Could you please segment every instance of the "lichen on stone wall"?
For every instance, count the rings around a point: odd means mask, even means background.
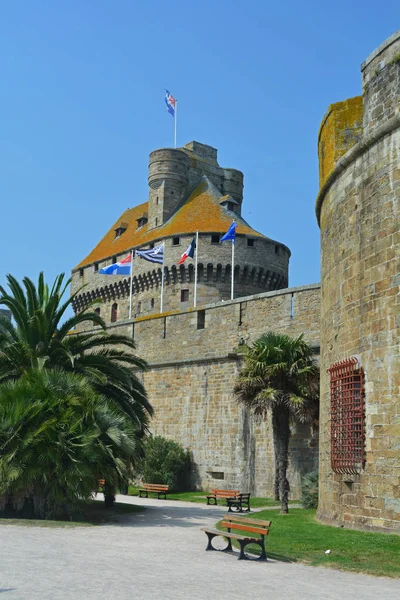
[[[331,172],[333,171],[338,160],[352,147],[358,142],[362,134],[363,108],[363,96],[357,96],[346,100],[330,105],[320,127],[318,142],[319,166],[320,186],[322,186]]]

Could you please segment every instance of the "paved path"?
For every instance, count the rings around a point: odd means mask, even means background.
[[[140,600],[151,600],[159,598],[170,600],[242,600],[246,598],[270,600],[400,600],[400,581],[366,576],[325,569],[272,561],[267,563],[239,562],[232,555],[205,552],[206,536],[198,527],[213,524],[225,511],[220,508],[181,502],[132,498],[121,495],[116,500],[146,505],[149,510],[124,517],[124,522],[96,527],[53,528],[0,525],[0,600]]]

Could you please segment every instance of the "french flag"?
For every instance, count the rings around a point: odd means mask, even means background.
[[[193,258],[196,245],[195,238],[194,238],[191,243],[186,250],[181,256],[180,261],[179,259],[178,264],[180,264],[184,263],[187,258],[189,257]]]
[[[174,118],[175,116],[176,101],[174,98],[168,90],[164,90],[166,91],[165,101],[168,113],[169,112]]]
[[[127,257],[120,261],[100,269],[99,273],[106,275],[130,275],[131,271],[131,252]]]

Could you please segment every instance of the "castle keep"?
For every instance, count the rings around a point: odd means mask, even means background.
[[[400,30],[374,51],[362,65],[363,95],[330,106],[321,124],[318,141],[320,184],[316,210],[321,233],[321,284],[288,289],[289,248],[261,234],[242,219],[243,173],[218,166],[216,149],[193,141],[180,149],[160,149],[150,153],[148,201],[124,212],[89,255],[72,272],[72,291],[80,290],[75,299],[75,311],[83,310],[92,299],[101,298],[100,312],[110,329],[134,338],[138,354],[150,363],[143,379],[156,415],[152,423],[153,432],[174,439],[192,451],[195,465],[194,482],[200,487],[238,488],[260,495],[273,495],[274,465],[271,422],[257,423],[244,408],[235,404],[232,391],[240,368],[239,345],[253,341],[268,330],[295,336],[303,334],[318,355],[321,346],[320,484],[319,519],[348,526],[400,530],[400,436],[399,281],[400,115]],[[165,243],[165,281],[164,312],[160,314],[161,266],[136,260],[133,275],[133,318],[129,318],[129,278],[99,275],[100,268],[123,259],[132,248],[147,248]],[[292,497],[299,497],[301,475],[318,467],[317,440],[309,426],[293,426],[289,460],[289,477]],[[178,259],[199,230],[198,307],[193,308],[194,270],[193,260],[178,266]],[[230,244],[219,244],[220,236],[227,231],[234,218],[238,224],[235,269],[235,300],[230,300],[231,261]]]
[[[230,298],[231,264],[230,244],[219,244],[220,237],[227,231],[234,218],[237,222],[237,240],[235,254],[235,296],[238,297],[287,287],[290,251],[285,245],[264,236],[250,227],[241,216],[243,193],[243,173],[233,169],[223,169],[217,163],[217,149],[192,141],[181,149],[161,149],[150,153],[148,182],[149,186],[148,201],[124,212],[110,230],[90,254],[73,271],[72,291],[79,289],[83,283],[90,285],[76,298],[75,308],[79,310],[85,307],[89,301],[97,297],[102,297],[101,315],[107,323],[114,317],[117,304],[117,319],[128,317],[129,278],[123,279],[119,276],[100,276],[98,270],[125,257],[131,248],[150,248],[164,241],[165,247],[164,271],[165,275],[164,310],[179,310],[193,306],[194,265],[192,260],[178,266],[179,259],[199,229],[197,301],[199,305]],[[161,267],[136,258],[133,278],[134,312],[137,316],[160,313]]]

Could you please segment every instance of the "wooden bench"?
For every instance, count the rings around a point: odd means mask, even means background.
[[[226,538],[228,543],[227,547],[218,551],[226,552],[233,552],[232,540],[236,540],[240,544],[239,560],[250,559],[245,553],[245,547],[249,544],[256,544],[260,546],[261,550],[261,554],[258,559],[252,559],[266,561],[267,557],[265,549],[265,538],[269,533],[269,528],[271,525],[271,521],[264,521],[229,514],[224,516],[221,526],[226,528],[226,532],[215,529],[200,528],[205,532],[208,537],[208,543],[206,550],[217,550],[212,544],[213,537],[220,536]],[[243,535],[236,533],[232,533],[232,530],[236,530],[243,531],[259,535],[257,536]]]
[[[207,500],[207,505],[217,505],[217,500],[218,498],[227,500],[228,498],[232,498],[232,499],[236,498],[239,494],[239,490],[229,490],[211,489],[211,494],[206,496]],[[213,500],[213,502],[210,501]]]
[[[239,493],[236,497],[227,498],[228,512],[232,512],[232,508],[236,512],[250,512],[250,493]],[[246,508],[244,509],[244,505]]]
[[[144,483],[142,488],[140,489],[139,490],[139,497],[143,497],[142,494],[144,494],[144,497],[148,498],[148,494],[149,492],[158,494],[157,495],[158,499],[160,499],[160,495],[163,495],[165,500],[166,498],[166,494],[167,494],[169,490],[169,486],[168,485],[156,484],[150,484]]]

